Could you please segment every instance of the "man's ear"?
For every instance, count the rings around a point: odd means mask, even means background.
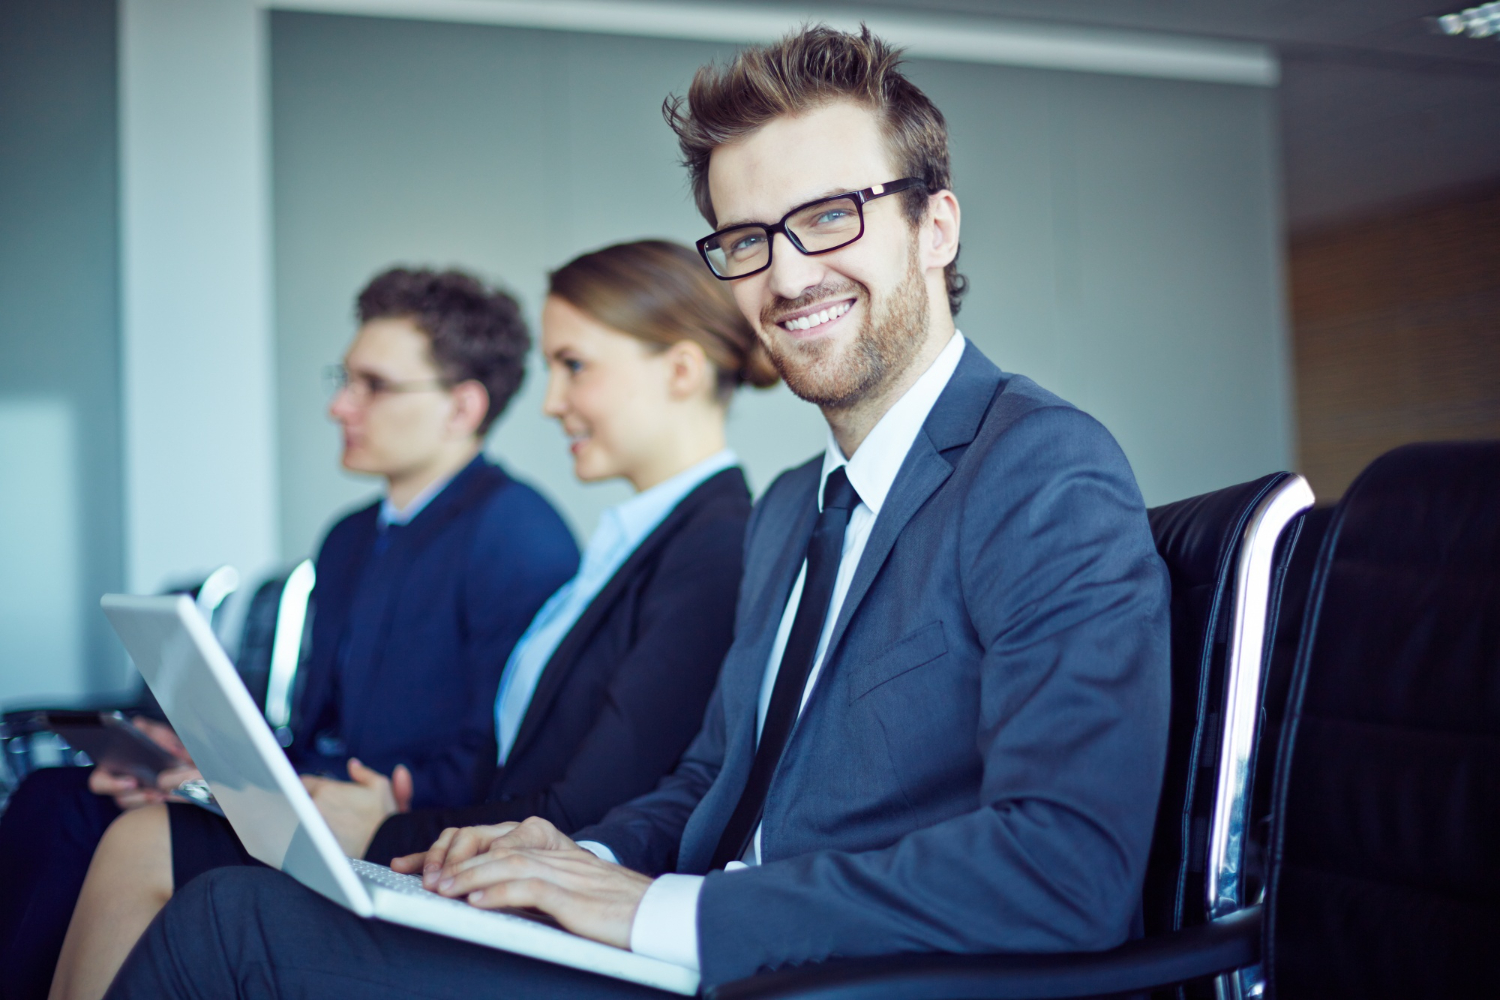
[[[927,217],[924,221],[920,249],[922,256],[921,266],[924,270],[943,269],[957,257],[959,247],[960,225],[960,207],[957,199],[952,191],[945,189],[929,195]]]
[[[460,436],[473,436],[478,434],[478,430],[487,415],[489,406],[489,395],[483,384],[475,380],[467,380],[456,385],[449,391],[453,406],[450,424]]]

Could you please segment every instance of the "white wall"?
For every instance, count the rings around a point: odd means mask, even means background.
[[[115,0],[53,0],[43,3],[0,3],[0,395],[0,708],[118,685],[125,656],[97,605],[100,593],[119,590],[123,582],[117,278],[117,49]]]
[[[122,367],[125,442],[127,586],[140,593],[227,562],[252,575],[273,565],[279,552],[270,312],[269,226],[266,121],[265,13],[247,0],[120,0]]]
[[[949,117],[964,224],[962,267],[974,285],[959,326],[1002,367],[1030,375],[1100,417],[1120,437],[1149,502],[1159,504],[1289,465],[1287,378],[1281,300],[1272,92],[1268,88],[916,59],[910,71]],[[337,508],[371,494],[374,485],[336,472],[336,435],[326,422],[319,368],[337,359],[353,329],[351,302],[362,282],[390,263],[461,264],[513,287],[535,314],[547,269],[601,243],[661,235],[688,242],[704,233],[659,108],[665,94],[684,90],[696,66],[734,50],[714,43],[276,11],[272,19],[277,328],[284,545],[287,556],[309,551]],[[623,486],[583,487],[573,481],[561,434],[539,415],[541,380],[533,377],[493,437],[494,450],[556,500],[582,536],[592,529],[600,508],[623,497]],[[742,392],[730,428],[755,487],[821,448],[825,437],[817,411],[780,389],[767,396]]]
[[[82,654],[84,632],[78,599],[81,571],[77,471],[77,430],[73,409],[63,397],[0,399],[0,465],[9,483],[25,485],[0,490],[0,593],[0,698],[15,703],[47,696],[73,697],[85,693],[89,687]]]

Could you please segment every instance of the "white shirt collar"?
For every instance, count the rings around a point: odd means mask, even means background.
[[[846,459],[830,428],[816,501],[821,512],[823,486],[831,472],[842,466],[864,505],[878,515],[910,448],[935,404],[955,372],[964,350],[965,338],[958,330],[929,367],[906,392],[884,415],[859,446],[852,458]]]
[[[616,522],[621,533],[631,541],[632,547],[639,544],[686,496],[713,475],[738,464],[738,458],[731,449],[726,448],[662,482],[639,493],[605,512],[606,517]]]

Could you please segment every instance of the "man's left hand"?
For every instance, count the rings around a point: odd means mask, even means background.
[[[487,851],[445,870],[435,886],[440,894],[463,899],[480,908],[529,907],[543,911],[576,934],[626,949],[630,947],[631,928],[639,903],[653,880],[622,866],[603,860],[560,835],[553,840],[565,842],[548,847],[525,846],[524,827],[546,822],[533,818],[494,842]]]
[[[348,763],[350,783],[306,774],[302,779],[314,802],[332,830],[342,849],[351,857],[363,857],[381,824],[392,814],[409,811],[413,788],[412,777],[405,765],[398,765],[389,778],[365,766],[357,759],[351,758]]]

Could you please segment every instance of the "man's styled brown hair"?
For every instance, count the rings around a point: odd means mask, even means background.
[[[394,268],[375,276],[357,296],[356,313],[361,325],[377,319],[407,319],[428,337],[431,357],[444,382],[451,387],[465,381],[477,381],[486,389],[489,399],[487,413],[476,432],[483,437],[522,384],[531,338],[519,305],[509,294],[487,287],[477,279],[461,271]]]
[[[825,25],[813,25],[770,45],[745,47],[725,68],[707,64],[696,72],[686,98],[671,94],[663,103],[663,115],[677,135],[685,164],[689,168],[696,205],[711,226],[717,225],[708,187],[709,160],[714,148],[749,135],[774,119],[802,114],[840,100],[851,101],[876,112],[899,177],[919,177],[926,187],[900,194],[908,220],[915,226],[925,216],[928,194],[952,187],[946,121],[931,100],[899,71],[901,51],[885,43],[862,25],[858,35],[838,31]],[[957,257],[944,269],[950,309],[956,315],[968,281],[957,272]]]
[[[725,285],[711,276],[693,249],[665,240],[646,240],[612,246],[582,255],[549,275],[549,294],[556,295],[603,324],[661,349],[687,339],[700,345],[717,372],[716,396],[725,404],[739,385],[748,384],[762,389],[775,384],[780,376]]]

